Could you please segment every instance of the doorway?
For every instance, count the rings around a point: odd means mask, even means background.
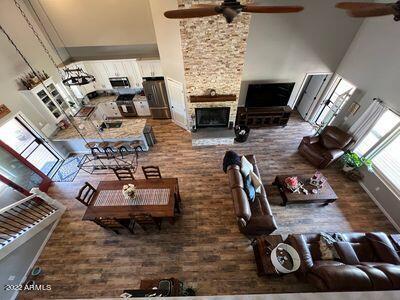
[[[301,90],[299,99],[296,106],[297,110],[303,119],[307,121],[310,119],[312,111],[313,111],[326,87],[332,75],[333,74],[308,74],[304,81],[303,87]]]
[[[17,115],[0,127],[0,139],[17,153],[45,175],[49,175],[61,161],[60,155],[46,143],[43,139],[29,124],[21,115]]]
[[[352,84],[343,78],[337,75],[332,82],[325,97],[320,106],[317,110],[313,116],[312,121],[321,129],[330,124],[339,113],[345,104],[351,97],[355,93],[356,87]]]

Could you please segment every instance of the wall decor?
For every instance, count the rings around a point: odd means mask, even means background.
[[[5,105],[4,104],[0,104],[0,119],[2,118],[11,112],[9,108]]]

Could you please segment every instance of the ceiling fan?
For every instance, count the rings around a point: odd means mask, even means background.
[[[192,8],[184,9],[171,10],[164,13],[165,17],[172,19],[194,18],[212,16],[221,14],[226,18],[227,23],[231,23],[238,14],[242,12],[251,13],[294,13],[302,11],[304,8],[301,6],[262,6],[250,4],[246,5],[242,5],[240,1],[234,0],[224,0],[220,5],[210,4],[201,4],[193,5]]]
[[[390,15],[394,15],[394,21],[400,21],[400,1],[393,3],[379,3],[357,2],[341,2],[336,4],[336,8],[345,9],[350,16],[355,17],[361,18],[368,17],[372,17]]]

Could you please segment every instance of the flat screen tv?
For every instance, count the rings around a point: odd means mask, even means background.
[[[294,82],[290,83],[279,83],[257,84],[249,84],[246,99],[246,107],[262,107],[283,106],[287,105],[293,89],[295,83]]]

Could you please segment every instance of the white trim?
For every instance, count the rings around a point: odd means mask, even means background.
[[[31,195],[9,205],[0,209],[0,214],[1,214],[6,211],[11,209],[16,206],[20,205],[20,204],[25,202],[38,196],[34,195]]]
[[[293,108],[295,108],[299,101],[303,91],[305,87],[305,85],[309,76],[320,75],[328,75],[327,83],[323,85],[325,85],[323,89],[319,92],[318,101],[313,101],[316,102],[312,104],[309,110],[310,111],[312,111],[316,105],[315,104],[318,103],[323,95],[325,93],[323,93],[327,88],[329,86],[330,82],[334,75],[334,73],[330,72],[309,72],[307,73],[306,73],[295,98],[295,100],[293,103]]]
[[[386,187],[392,194],[400,200],[400,191],[383,173],[378,167],[373,164],[374,168],[373,169],[375,175]]]
[[[394,227],[395,227],[398,232],[400,232],[400,225],[395,222],[394,220],[382,205],[376,198],[369,190],[364,184],[362,181],[359,181],[360,186],[361,186],[368,195],[378,207],[383,213]]]
[[[36,254],[27,270],[19,283],[19,285],[22,285],[26,280],[32,268],[33,268],[40,256],[56,227],[61,219],[62,218],[58,218],[53,225],[49,232],[38,251]],[[16,299],[19,293],[19,292],[17,289],[12,296],[11,299],[12,300]]]

